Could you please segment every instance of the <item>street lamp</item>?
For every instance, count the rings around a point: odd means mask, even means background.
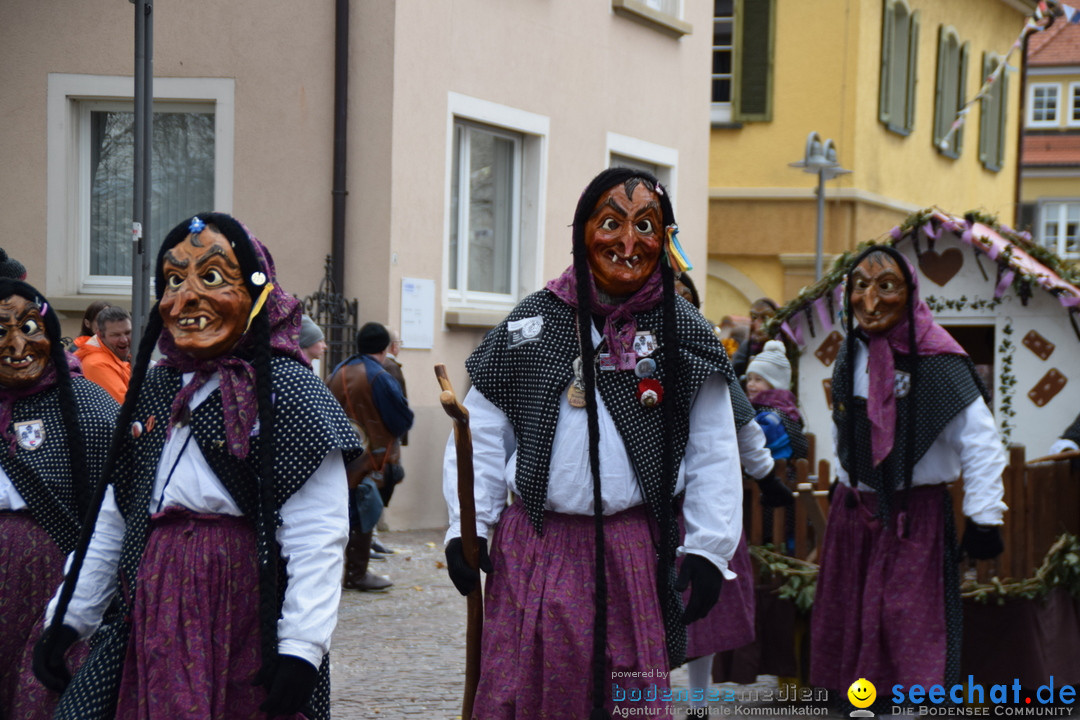
[[[792,167],[801,168],[805,172],[818,175],[817,196],[817,223],[815,273],[815,279],[820,280],[823,274],[824,195],[825,181],[853,171],[842,168],[837,159],[837,153],[834,141],[827,138],[823,143],[818,132],[811,132],[807,138],[803,160],[788,164]]]

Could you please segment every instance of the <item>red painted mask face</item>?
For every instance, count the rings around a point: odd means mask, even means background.
[[[619,297],[631,295],[639,289],[656,269],[663,243],[662,211],[657,194],[641,182],[636,182],[629,198],[624,184],[617,185],[603,194],[585,227],[585,239],[589,265],[598,288],[609,295]]]
[[[878,334],[886,332],[895,326],[904,316],[909,296],[908,287],[901,269],[894,258],[883,253],[871,255],[861,262],[852,273],[851,304],[856,322],[863,331],[869,334]]]
[[[36,304],[21,296],[15,295],[0,301],[0,386],[16,389],[30,387],[37,382],[46,368],[50,358],[51,343],[46,334],[43,319]]]
[[[213,358],[229,352],[245,331],[253,302],[244,283],[240,266],[228,240],[212,228],[208,227],[196,236],[190,235],[166,253],[163,268],[165,287],[160,303],[160,312],[164,325],[181,351],[197,359]]]

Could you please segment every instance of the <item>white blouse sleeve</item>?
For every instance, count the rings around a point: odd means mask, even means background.
[[[686,532],[683,546],[679,548],[679,554],[698,554],[713,562],[729,580],[737,576],[727,567],[742,535],[742,478],[733,412],[727,382],[721,375],[713,373],[699,389],[690,412],[690,433],[683,461],[686,493],[683,508]]]
[[[474,499],[476,511],[476,530],[479,537],[489,538],[491,526],[497,522],[507,503],[508,489],[505,477],[507,463],[516,450],[516,441],[512,425],[504,413],[474,388],[470,388],[463,403],[468,411],[473,453]],[[446,444],[443,467],[443,492],[449,515],[449,528],[445,536],[445,542],[460,536],[460,511],[457,488],[457,453],[452,432]]]
[[[75,590],[62,622],[75,630],[81,638],[86,638],[99,627],[104,613],[117,589],[117,571],[126,523],[117,506],[111,484],[106,490]],[[61,589],[59,587],[48,605],[45,617],[45,627],[49,625],[55,613]],[[64,574],[70,569],[73,553],[68,556]]]
[[[344,560],[344,550],[349,534],[347,478],[341,451],[335,449],[329,453],[313,474],[283,505],[280,512],[283,522],[275,534],[285,560],[288,579],[281,617],[278,622],[279,653],[297,656],[318,667],[330,647],[331,636],[336,625]]]

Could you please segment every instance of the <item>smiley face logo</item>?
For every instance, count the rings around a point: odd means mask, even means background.
[[[857,708],[866,708],[872,704],[876,698],[876,688],[871,682],[864,678],[860,678],[849,687],[847,695],[850,702]]]

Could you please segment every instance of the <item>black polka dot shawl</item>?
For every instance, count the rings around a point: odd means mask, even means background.
[[[181,373],[174,369],[157,367],[149,370],[132,420],[143,430],[137,439],[129,432],[116,467],[114,485],[117,501],[127,525],[120,560],[121,587],[125,588],[118,612],[99,631],[90,657],[63,697],[55,717],[78,719],[111,717],[124,659],[129,627],[124,618],[127,603],[136,591],[135,582],[149,532],[151,495],[157,466],[165,444],[171,402],[182,386]],[[338,402],[314,374],[294,360],[275,356],[271,362],[275,434],[274,471],[275,497],[274,522],[280,526],[279,508],[314,472],[332,449],[342,450],[346,463],[361,453],[359,441]],[[192,435],[206,459],[244,514],[257,525],[259,495],[256,479],[261,438],[253,437],[247,459],[232,457],[224,443],[225,434],[220,390],[215,390],[191,415]],[[325,656],[319,671],[319,683],[305,713],[311,720],[329,719],[329,662]],[[279,571],[279,598],[283,596],[287,574]]]
[[[14,402],[12,423],[40,423],[43,432],[41,443],[32,449],[17,444],[14,457],[0,447],[0,463],[27,504],[32,515],[64,553],[70,553],[76,546],[84,508],[79,508],[69,453],[69,443],[61,415],[59,389],[54,387]],[[73,376],[71,380],[77,411],[77,420],[84,442],[87,467],[79,474],[82,482],[87,483],[84,496],[89,496],[102,471],[119,407],[113,398],[99,386],[80,376]]]

